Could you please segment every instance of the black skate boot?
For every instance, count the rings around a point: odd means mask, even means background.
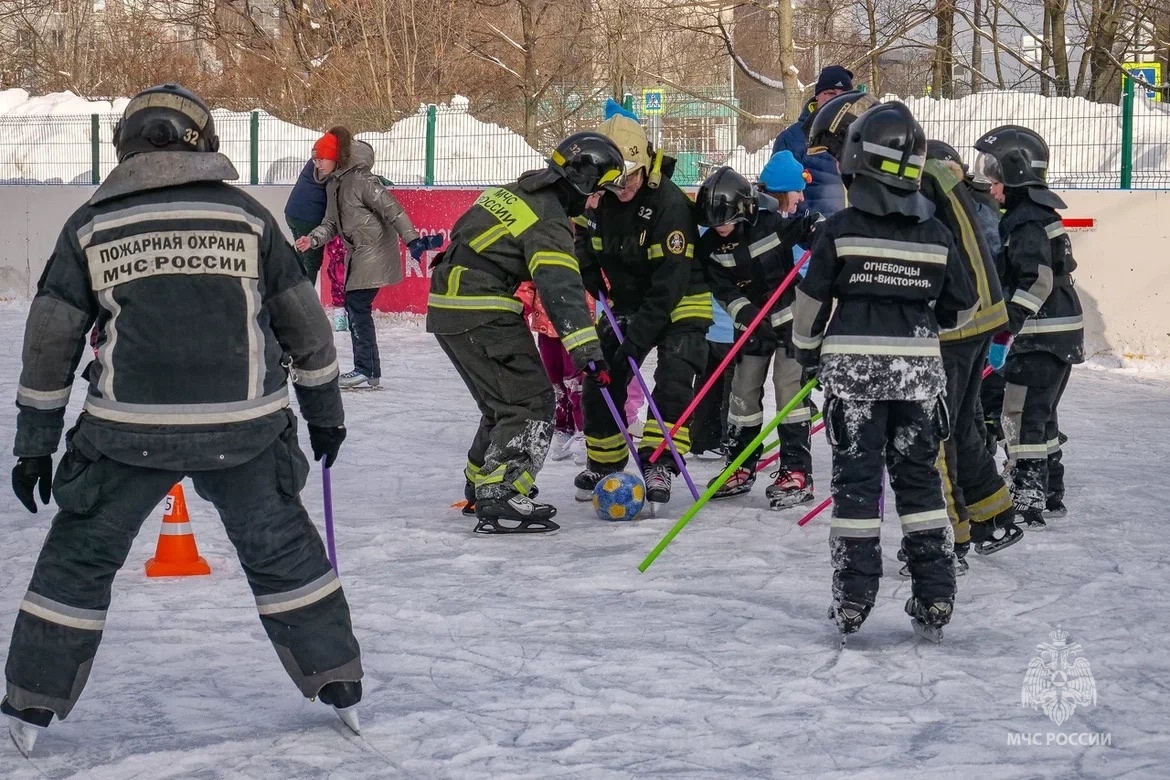
[[[1046,505],[1044,515],[1049,518],[1058,519],[1063,518],[1067,516],[1067,509],[1063,501],[1063,493],[1049,493],[1046,499]]]
[[[0,712],[9,717],[10,736],[20,752],[27,758],[30,754],[40,733],[46,729],[52,720],[54,714],[51,710],[39,708],[30,708],[19,710],[12,706],[6,697],[0,703]]]
[[[1024,532],[1015,522],[1015,509],[1009,509],[986,522],[971,522],[971,542],[977,554],[982,555],[989,555],[1002,550],[1018,542],[1022,537]]]
[[[644,481],[646,486],[646,500],[653,505],[658,505],[668,503],[670,499],[672,473],[666,464],[648,464],[643,470]]]
[[[480,534],[540,533],[556,531],[560,526],[551,520],[558,513],[553,505],[534,502],[530,497],[518,494],[497,498],[482,498],[477,501],[476,514],[479,520],[474,532]]]
[[[356,707],[362,697],[362,687],[360,681],[335,681],[324,685],[317,694],[317,698],[324,703],[333,707],[338,715],[348,728],[360,736],[360,724]]]
[[[937,644],[941,642],[943,637],[943,627],[950,621],[953,610],[953,600],[940,600],[932,602],[924,602],[915,597],[911,597],[907,602],[905,607],[906,613],[912,617],[912,628],[917,635],[933,643]]]
[[[744,465],[734,471],[719,489],[712,495],[712,500],[728,498],[749,493],[756,479],[756,473],[754,468]],[[715,482],[716,477],[711,482]]]
[[[828,614],[829,618],[837,626],[840,636],[840,647],[844,647],[846,643],[846,637],[858,631],[872,609],[871,605],[845,600],[835,601],[830,607]]]
[[[969,565],[966,560],[970,547],[970,542],[963,543],[954,543],[955,565],[955,577],[964,576],[969,570]]]
[[[468,480],[465,484],[465,503],[461,513],[465,516],[475,516],[475,503],[476,499],[475,492],[475,486]]]
[[[574,483],[576,489],[575,500],[579,502],[591,502],[593,499],[595,486],[613,471],[601,471],[588,468],[576,476]]]
[[[1047,525],[1043,515],[1043,511],[1038,509],[1020,510],[1021,521],[1021,525],[1030,530],[1043,530]]]

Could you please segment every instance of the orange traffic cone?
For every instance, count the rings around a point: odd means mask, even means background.
[[[145,570],[148,577],[162,577],[208,575],[212,572],[207,562],[199,554],[191,527],[181,484],[176,484],[164,500],[164,514],[155,556],[146,562]]]

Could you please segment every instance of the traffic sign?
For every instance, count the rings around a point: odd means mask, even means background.
[[[1150,84],[1162,85],[1162,62],[1131,62],[1123,64],[1124,70]],[[1147,88],[1137,83],[1135,94],[1141,94],[1140,90],[1145,90],[1146,98],[1157,103],[1162,101],[1161,91]],[[1124,88],[1124,75],[1123,77],[1123,90]]]
[[[647,115],[660,115],[664,113],[665,99],[664,90],[660,89],[645,89],[642,94],[643,104],[643,113]]]

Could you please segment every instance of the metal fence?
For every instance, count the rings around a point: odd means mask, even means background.
[[[979,135],[997,125],[1011,123],[1033,128],[1046,138],[1053,152],[1048,177],[1054,188],[1170,188],[1170,104],[1151,101],[1144,94],[1134,95],[1131,82],[1120,105],[1094,103],[1078,98],[1048,98],[1023,92],[986,92],[954,100],[937,100],[927,97],[905,98],[931,138],[947,141],[965,155],[974,154],[971,145]],[[603,100],[589,98],[556,121],[547,121],[552,109],[542,113],[542,128],[534,146],[514,131],[476,118],[466,100],[458,99],[449,105],[426,107],[396,123],[389,131],[358,134],[375,148],[375,172],[399,185],[484,186],[509,181],[524,171],[543,166],[546,149],[562,134],[600,124]],[[116,114],[36,116],[0,115],[0,183],[98,184],[115,166],[112,138]],[[754,150],[741,147],[734,98],[714,91],[699,98],[665,90],[647,106],[639,93],[630,102],[661,147],[678,158],[675,180],[684,185],[696,185],[711,168],[725,163],[751,176],[759,172],[770,154],[770,143]],[[242,182],[256,185],[294,183],[322,130],[302,128],[262,112],[238,113],[215,111],[215,120],[223,151],[236,165]]]

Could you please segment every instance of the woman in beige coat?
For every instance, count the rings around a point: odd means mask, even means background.
[[[370,144],[354,139],[347,128],[339,126],[330,129],[314,146],[314,163],[322,174],[329,175],[326,187],[328,201],[324,221],[307,235],[297,240],[296,246],[300,252],[323,246],[335,235],[341,235],[349,251],[346,273],[345,302],[353,347],[354,370],[340,376],[341,387],[378,387],[381,377],[380,360],[372,314],[373,302],[380,288],[400,282],[403,276],[399,237],[405,241],[414,259],[419,259],[429,246],[425,238],[421,238],[400,204],[372,171],[374,152]]]

